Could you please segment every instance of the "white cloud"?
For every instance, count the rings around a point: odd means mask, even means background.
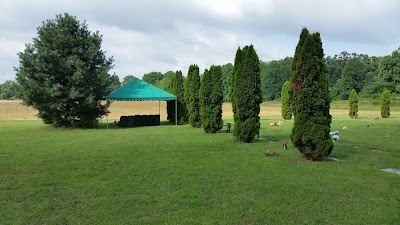
[[[99,30],[103,37],[103,49],[107,52],[107,56],[114,56],[115,62],[114,71],[122,78],[129,74],[140,77],[145,73],[156,71],[181,70],[185,75],[190,64],[197,64],[203,70],[213,64],[224,64],[233,61],[237,47],[249,44],[253,44],[261,60],[273,60],[292,56],[302,27],[306,26],[311,31],[320,31],[326,55],[338,54],[342,51],[365,53],[371,55],[386,55],[398,48],[400,41],[400,32],[396,18],[400,8],[400,2],[396,0],[313,0],[296,1],[288,0],[211,0],[133,1],[125,0],[100,2],[92,0],[81,1],[41,0],[36,1],[24,0],[2,0],[0,4],[0,49],[0,83],[14,78],[13,66],[18,66],[17,53],[23,49],[25,43],[30,43],[36,35],[36,29],[45,19],[54,19],[56,14],[68,12],[82,22],[86,20],[90,30]]]

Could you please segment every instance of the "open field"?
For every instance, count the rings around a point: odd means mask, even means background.
[[[352,120],[347,116],[346,102],[334,102],[332,106],[333,122],[331,128],[340,131],[340,140],[336,143],[331,156],[342,161],[307,162],[289,142],[289,150],[282,150],[281,142],[288,141],[293,121],[285,121],[281,127],[268,126],[271,122],[281,120],[279,102],[264,103],[262,109],[262,125],[260,137],[250,144],[239,144],[230,133],[207,134],[201,129],[192,128],[188,125],[178,126],[168,125],[122,129],[104,129],[104,123],[100,129],[87,130],[75,129],[54,129],[44,125],[33,116],[33,121],[21,121],[30,117],[10,107],[5,111],[4,102],[0,102],[1,114],[14,112],[13,116],[3,117],[0,121],[0,224],[400,224],[400,176],[380,171],[384,168],[400,169],[399,135],[400,131],[400,107],[394,103],[390,118],[374,120],[374,116],[379,116],[379,104],[365,103],[366,110],[360,112],[360,119]],[[158,114],[158,102],[152,102],[155,106],[148,112],[146,102],[138,102],[145,105],[129,105],[124,102],[114,102],[111,109],[117,119],[118,114]],[[226,111],[230,105],[224,105],[224,121],[232,121],[232,117]],[[276,151],[280,156],[270,157],[262,156],[267,150]],[[350,130],[340,130],[345,125]],[[28,109],[27,113],[35,113]]]
[[[121,115],[159,114],[161,115],[161,119],[166,120],[167,117],[166,112],[166,101],[116,101],[111,104],[109,118],[111,120],[119,120]],[[37,111],[29,107],[24,106],[21,101],[13,100],[15,101],[0,100],[0,120],[39,120],[36,116]],[[380,105],[379,101],[363,100],[359,104],[359,113],[361,117],[366,116],[380,116]],[[260,114],[261,117],[270,116],[281,116],[281,104],[277,101],[270,102],[262,102]],[[336,101],[331,104],[331,113],[334,117],[348,114],[348,105],[347,101]],[[400,115],[400,101],[392,101],[391,106],[391,115]],[[231,104],[229,103],[224,103],[223,108],[223,117],[231,117],[233,116]]]

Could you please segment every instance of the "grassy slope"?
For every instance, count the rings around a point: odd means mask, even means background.
[[[332,130],[347,126],[350,130],[341,130],[340,141],[336,143],[332,156],[344,160],[339,162],[309,162],[304,160],[295,148],[289,145],[289,150],[282,150],[281,143],[288,140],[293,121],[288,121],[281,127],[269,127],[269,123],[281,119],[277,117],[263,117],[261,135],[265,140],[258,140],[250,144],[241,144],[235,141],[231,134],[221,133],[212,135],[204,133],[202,129],[195,129],[188,126],[164,126],[127,129],[67,130],[57,130],[46,127],[39,121],[0,121],[0,224],[122,224],[126,223],[175,224],[361,224],[397,224],[400,219],[399,198],[400,176],[383,172],[378,169],[390,167],[400,169],[400,156],[398,135],[400,131],[400,117],[396,115],[388,119],[374,120],[372,114],[353,121],[344,115],[334,116]],[[279,157],[264,157],[262,153],[268,150],[279,151]]]

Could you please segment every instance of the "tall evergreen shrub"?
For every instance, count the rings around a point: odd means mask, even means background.
[[[281,107],[281,111],[282,117],[286,120],[290,120],[292,117],[292,112],[290,98],[290,92],[291,86],[289,81],[286,81],[283,86],[282,89],[281,98],[281,102],[282,106]]]
[[[215,133],[221,129],[223,125],[222,116],[223,93],[222,78],[222,74],[221,67],[212,65],[209,70],[206,69],[202,77],[200,92],[201,114],[202,122],[202,126],[204,130],[208,133]]]
[[[174,76],[171,80],[169,85],[167,91],[176,96],[177,96],[177,124],[181,125],[187,123],[187,111],[185,102],[184,97],[184,79],[181,71],[176,71],[175,75]],[[167,118],[171,123],[175,123],[175,101],[167,101]]]
[[[329,91],[329,80],[328,71],[323,59],[324,55],[320,35],[319,33],[310,34],[306,28],[303,28],[300,36],[300,40],[296,49],[296,64],[292,66],[291,79],[293,86],[293,94],[294,124],[291,135],[291,139],[294,145],[306,158],[315,160],[329,155],[333,149],[333,142],[329,134],[331,121],[331,116],[329,113],[331,98]]]
[[[231,92],[231,97],[234,116],[234,136],[242,142],[250,143],[259,132],[260,126],[260,119],[259,115],[260,109],[260,105],[262,102],[261,81],[260,76],[260,64],[259,59],[253,45],[245,46],[241,51],[240,47],[237,51],[235,59],[234,72],[231,83],[232,87]]]
[[[187,108],[188,116],[188,120],[191,126],[197,128],[201,127],[200,107],[199,94],[200,86],[200,82],[199,67],[196,65],[191,65],[189,68],[188,74],[186,80],[185,78],[184,93],[185,101]]]
[[[350,107],[349,112],[349,116],[354,119],[356,119],[358,116],[358,98],[357,93],[355,89],[352,89],[352,90],[349,96],[349,103]]]
[[[381,114],[382,118],[388,118],[390,115],[390,94],[389,90],[385,88],[382,93],[380,98],[381,102]]]

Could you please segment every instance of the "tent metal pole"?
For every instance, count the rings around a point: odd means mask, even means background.
[[[177,99],[176,97],[175,104],[175,125],[177,125],[177,112],[178,114],[177,109]]]
[[[160,114],[160,99],[159,101],[159,116]]]
[[[107,113],[107,130],[108,128],[108,112]],[[106,99],[106,105],[107,103],[107,97]],[[107,110],[108,111],[108,107]]]

